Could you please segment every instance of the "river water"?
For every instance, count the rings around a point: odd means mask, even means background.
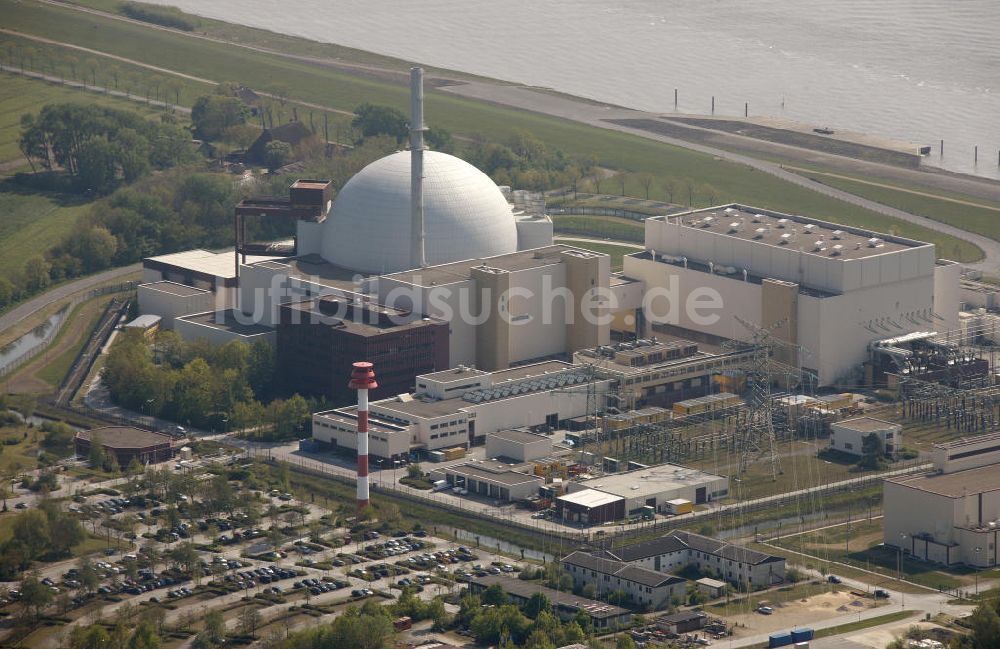
[[[747,101],[751,114],[786,118],[819,126],[863,132],[935,146],[925,164],[999,178],[1000,115],[1000,3],[996,0],[643,0],[620,2],[601,0],[428,0],[417,2],[385,0],[296,0],[280,10],[267,0],[153,0],[202,15],[381,53],[419,62],[557,90],[640,109],[673,112],[674,88],[679,89],[679,112],[707,114],[715,95],[716,114],[742,115]],[[979,145],[978,165],[973,162],[973,147]],[[938,142],[945,140],[944,156],[938,153]]]
[[[49,342],[58,331],[69,312],[69,305],[66,305],[48,318],[41,324],[9,344],[0,348],[0,372],[4,371],[7,367],[13,365],[40,346]]]

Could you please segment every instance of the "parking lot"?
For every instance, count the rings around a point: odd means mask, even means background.
[[[57,601],[52,607],[71,621],[56,634],[50,633],[28,646],[59,647],[76,621],[161,608],[164,627],[197,629],[207,610],[223,610],[228,626],[239,624],[235,611],[251,604],[261,613],[261,624],[291,615],[290,607],[309,605],[316,623],[349,602],[375,596],[389,602],[407,587],[426,599],[456,591],[473,575],[514,573],[521,568],[506,557],[433,536],[423,529],[375,529],[334,520],[330,511],[276,489],[252,493],[256,513],[245,512],[242,505],[218,512],[206,511],[205,483],[218,477],[198,466],[187,466],[185,478],[203,486],[185,494],[153,495],[150,490],[127,497],[124,489],[102,486],[100,494],[66,483],[62,507],[76,515],[94,540],[103,539],[104,548],[80,557],[39,565],[38,575]],[[14,582],[0,598],[0,610],[18,613],[19,583]]]

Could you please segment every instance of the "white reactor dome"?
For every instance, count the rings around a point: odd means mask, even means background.
[[[331,215],[324,224],[321,255],[328,262],[363,273],[388,273],[411,269],[411,153],[403,151],[382,158],[368,165],[349,180],[336,197]],[[510,253],[517,251],[517,230],[511,207],[495,183],[486,175],[470,164],[454,156],[434,151],[425,151],[423,193],[426,262],[430,265]]]

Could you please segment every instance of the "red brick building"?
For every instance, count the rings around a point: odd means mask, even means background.
[[[106,426],[76,433],[75,440],[76,456],[84,458],[89,456],[92,443],[97,439],[107,454],[115,455],[120,467],[125,468],[136,458],[141,464],[162,462],[171,459],[176,451],[177,446],[174,439],[168,435],[125,426]]]

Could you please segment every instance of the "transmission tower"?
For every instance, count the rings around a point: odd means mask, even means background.
[[[764,329],[735,315],[738,322],[751,333],[750,342],[730,341],[725,346],[732,348],[750,346],[751,353],[744,366],[748,387],[747,407],[740,416],[735,433],[736,448],[740,454],[739,473],[745,473],[751,465],[759,461],[766,462],[770,467],[773,481],[781,473],[780,460],[777,450],[774,421],[774,406],[771,394],[772,376],[776,374],[788,374],[787,368],[779,369],[772,357],[774,347],[779,345],[793,349],[797,352],[803,350],[800,346],[777,339],[772,335],[773,331],[785,324],[784,318]]]

